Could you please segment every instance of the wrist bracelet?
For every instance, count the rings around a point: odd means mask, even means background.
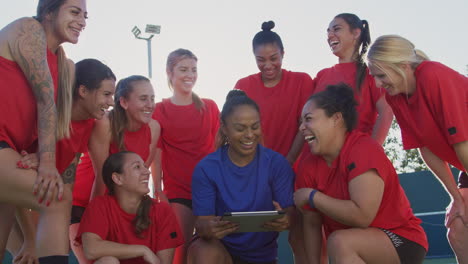
[[[315,208],[315,205],[313,201],[315,195],[318,191],[319,190],[315,189],[311,191],[309,197],[309,205],[311,208]]]

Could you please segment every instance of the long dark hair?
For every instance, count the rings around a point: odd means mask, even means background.
[[[75,64],[75,84],[73,90],[73,97],[74,99],[78,98],[79,87],[82,85],[86,87],[86,89],[90,91],[97,90],[100,86],[102,81],[107,80],[116,80],[115,75],[109,67],[98,60],[94,59],[83,59]]]
[[[347,23],[351,30],[360,29],[361,31],[360,37],[355,51],[358,55],[356,63],[357,64],[356,77],[356,81],[355,83],[357,92],[360,92],[362,84],[366,76],[367,66],[364,60],[365,59],[365,55],[369,46],[371,42],[370,31],[368,22],[365,20],[361,20],[357,15],[349,13],[342,13],[334,17],[337,18],[341,18]]]
[[[109,156],[104,163],[102,173],[103,180],[108,190],[108,195],[115,195],[115,184],[112,178],[112,173],[123,173],[123,169],[125,162],[125,157],[129,154],[133,154],[137,155],[136,153],[128,151],[123,151],[121,152],[115,153]],[[137,236],[142,237],[142,232],[149,228],[151,221],[149,217],[149,213],[152,205],[152,199],[148,195],[144,195],[142,199],[137,210],[137,214],[132,222],[134,226],[134,231]]]

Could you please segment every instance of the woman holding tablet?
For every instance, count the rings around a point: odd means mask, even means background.
[[[231,234],[238,228],[236,224],[222,220],[221,216],[226,212],[242,212],[257,211],[284,210],[289,211],[293,204],[292,197],[294,174],[287,160],[280,154],[264,147],[260,143],[262,139],[261,123],[258,105],[241,90],[231,90],[228,95],[220,116],[221,122],[217,140],[217,151],[206,156],[195,168],[192,179],[192,191],[193,211],[196,218],[196,229],[200,238],[194,241],[189,248],[189,260],[195,263],[276,263],[277,255],[277,242],[278,232],[287,229],[289,225],[287,216],[266,223],[264,227],[274,232],[256,232]]]
[[[303,209],[304,217],[303,225],[305,246],[309,263],[319,263],[322,237],[322,225],[327,239],[327,250],[331,263],[422,263],[428,247],[426,236],[420,224],[421,220],[414,216],[407,198],[400,184],[395,170],[381,146],[367,134],[354,129],[358,119],[355,100],[351,88],[344,84],[328,86],[326,90],[313,95],[303,108],[301,130],[313,154],[298,165],[297,190],[294,195],[296,207]]]

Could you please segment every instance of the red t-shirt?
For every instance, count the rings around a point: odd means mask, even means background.
[[[73,192],[73,205],[85,207],[88,205],[95,177],[93,165],[88,153],[86,152],[81,159],[81,161],[77,168],[76,177]],[[145,161],[148,159],[151,141],[151,130],[148,124],[144,124],[139,130],[133,132],[125,131],[124,136],[124,142],[126,150],[134,152],[140,156]],[[109,148],[109,155],[120,151],[117,146],[113,141]]]
[[[449,163],[463,171],[466,170],[460,162],[452,145],[456,143],[468,140],[468,78],[440,63],[431,61],[424,61],[415,69],[416,87],[416,91],[410,98],[403,94],[399,94],[395,96],[386,95],[387,101],[393,110],[401,130],[404,149],[427,147],[436,155],[441,159]]]
[[[58,172],[61,174],[65,171],[75,157],[77,153],[83,153],[87,152],[87,147],[90,136],[94,125],[95,119],[86,119],[88,120],[72,121],[71,123],[70,138],[66,138],[58,141],[56,145],[56,164]]]
[[[374,80],[367,69],[365,77],[361,86],[361,91],[357,93],[356,84],[355,85],[356,79],[355,77],[357,68],[356,63],[351,62],[349,63],[342,63],[334,65],[333,67],[324,69],[319,72],[314,80],[316,89],[315,87],[314,93],[320,92],[326,89],[327,85],[334,85],[342,82],[352,87],[355,93],[355,98],[358,103],[357,109],[359,121],[356,129],[372,136],[373,129],[378,115],[376,108],[376,103],[384,94],[385,90],[383,89],[377,88]]]
[[[0,122],[0,141],[4,141],[12,148],[17,151],[26,150],[29,152],[37,152],[37,144],[33,143],[38,139],[37,122],[37,105],[35,97],[31,88],[22,70],[16,62],[0,57],[0,90],[2,99],[0,105],[0,111],[1,115]],[[57,100],[58,82],[58,57],[47,49],[47,58],[49,69],[51,73],[53,81],[55,94],[55,100]]]
[[[104,195],[95,198],[85,210],[76,239],[77,243],[81,243],[82,234],[87,232],[97,234],[101,239],[118,243],[132,245],[144,245],[151,249],[155,254],[159,251],[166,249],[175,248],[183,244],[184,242],[183,236],[172,209],[168,203],[161,201],[154,200],[149,214],[151,221],[149,228],[142,233],[143,238],[138,237],[134,232],[134,226],[132,222],[136,215],[128,213],[123,210],[114,196],[108,195]],[[124,260],[120,260],[122,264],[142,264],[146,263],[142,257]]]
[[[349,182],[356,177],[370,170],[375,170],[385,183],[384,191],[381,203],[378,211],[370,227],[374,227],[386,229],[396,234],[406,238],[419,244],[427,250],[428,246],[427,239],[423,229],[420,225],[421,220],[415,217],[402,187],[400,186],[398,177],[392,164],[388,159],[382,147],[368,135],[358,131],[354,131],[349,133],[339,155],[329,167],[323,158],[309,153],[298,165],[298,169],[296,181],[296,188],[314,188],[327,195],[334,198],[344,200],[350,200],[349,187]],[[334,231],[351,227],[342,224],[319,212],[322,216],[325,233],[328,237]],[[305,208],[311,210],[315,210],[306,205]]]
[[[161,127],[161,133],[158,146],[162,151],[161,158],[162,162],[163,179],[164,191],[168,199],[180,198],[191,199],[191,181],[193,170],[198,162],[208,154],[215,150],[215,139],[219,126],[219,111],[215,102],[209,99],[202,99],[206,107],[201,111],[196,108],[195,104],[181,106],[173,104],[170,99],[163,99],[162,102],[156,104],[155,110],[153,114],[153,118],[158,121]]]
[[[282,69],[282,78],[276,86],[270,88],[265,87],[261,77],[261,73],[254,74],[239,80],[235,85],[235,89],[239,89],[245,91],[247,95],[257,103],[260,109],[262,131],[264,142],[264,146],[278,152],[284,156],[288,154],[295,137],[298,131],[302,109],[308,98],[312,95],[314,87],[314,83],[308,74],[299,72],[292,72]]]

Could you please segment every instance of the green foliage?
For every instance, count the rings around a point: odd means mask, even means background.
[[[398,174],[399,173],[405,173],[419,171],[428,170],[426,165],[420,156],[417,149],[403,150],[400,128],[394,118],[389,133],[383,145],[385,152],[390,160],[393,164]]]

